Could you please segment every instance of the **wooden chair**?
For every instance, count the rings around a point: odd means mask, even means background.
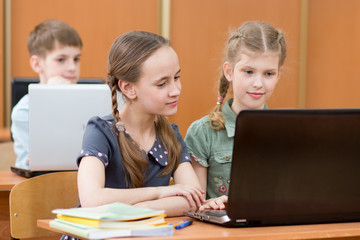
[[[56,208],[69,208],[78,206],[77,175],[76,171],[71,172],[58,172],[46,174],[34,177],[17,184],[13,188],[10,193],[9,201],[10,205],[10,231],[13,239],[46,237],[55,236],[61,236],[58,234],[53,232],[38,228],[37,223],[37,219],[44,219],[55,218],[55,215],[50,212]]]

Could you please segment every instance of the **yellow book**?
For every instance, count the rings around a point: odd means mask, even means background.
[[[50,221],[49,226],[52,228],[60,230],[70,235],[90,239],[100,239],[118,237],[143,236],[169,236],[173,235],[174,230],[173,226],[169,225],[151,226],[144,226],[140,228],[130,229],[103,229],[81,224],[66,221],[59,219],[55,219]]]
[[[108,229],[112,228],[121,229],[132,229],[141,227],[146,226],[155,226],[159,225],[168,224],[167,223],[164,218],[167,215],[163,214],[154,217],[144,218],[138,220],[120,221],[105,221],[94,219],[76,217],[63,215],[61,214],[57,214],[57,218],[66,221],[90,226],[98,228]]]
[[[56,209],[52,211],[55,214],[61,214],[67,216],[104,221],[127,221],[136,220],[154,217],[156,216],[160,216],[164,217],[165,211],[163,210],[155,210],[147,208],[143,208],[117,202],[113,203],[95,207],[85,207],[65,209]]]

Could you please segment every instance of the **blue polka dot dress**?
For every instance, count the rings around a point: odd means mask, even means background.
[[[122,158],[118,144],[118,137],[114,128],[115,124],[113,117],[111,115],[101,118],[96,116],[90,119],[86,128],[83,139],[82,148],[77,159],[78,165],[84,156],[95,156],[102,162],[105,168],[105,187],[110,188],[126,189],[130,186],[125,182],[126,174]],[[157,135],[152,148],[147,152],[144,151],[144,158],[147,158],[149,169],[144,176],[144,187],[168,186],[173,172],[163,176],[161,174],[168,163],[168,153],[158,136]],[[173,130],[182,148],[180,163],[187,162],[191,162],[185,143],[180,133],[176,124],[172,124]],[[77,239],[68,236],[63,235],[61,240],[70,240]],[[131,140],[131,136],[126,132],[125,133]]]

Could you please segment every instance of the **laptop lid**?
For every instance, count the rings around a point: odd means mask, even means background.
[[[110,91],[108,86],[104,84],[85,84],[55,85],[29,84],[29,149],[30,171],[48,171],[77,170],[76,158],[81,148],[83,134],[87,123],[90,118],[97,115],[101,117],[112,113]]]
[[[213,219],[231,226],[253,226],[299,224],[356,221],[360,221],[360,175],[358,171],[360,164],[358,150],[360,143],[360,109],[295,109],[293,110],[249,110],[241,111],[237,117],[235,134],[228,203],[226,217],[202,216],[198,213],[197,217],[206,220]]]

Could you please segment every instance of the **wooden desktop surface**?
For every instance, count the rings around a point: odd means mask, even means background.
[[[192,225],[182,229],[176,230],[173,236],[165,237],[142,237],[120,238],[113,238],[110,240],[153,240],[157,239],[186,240],[220,239],[233,240],[272,240],[305,239],[322,239],[351,240],[360,239],[360,222],[348,223],[321,224],[305,225],[282,226],[266,227],[238,228],[227,228],[195,220]],[[38,220],[37,225],[42,228],[61,233],[64,233],[49,227],[50,219],[45,220]],[[176,222],[187,217],[179,217],[177,218],[167,218],[167,222]]]
[[[14,185],[28,179],[17,175],[9,170],[2,170],[4,171],[0,171],[0,191],[9,191],[12,189]]]

